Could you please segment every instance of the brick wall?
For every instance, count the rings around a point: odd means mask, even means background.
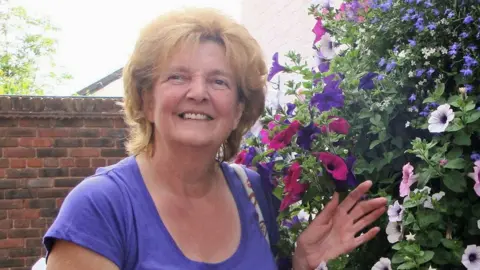
[[[286,60],[284,56],[288,51],[293,50],[300,54],[313,64],[314,51],[312,49],[314,37],[312,30],[316,20],[313,17],[308,15],[308,8],[311,2],[310,0],[264,0],[260,1],[256,0],[242,0],[241,3],[242,12],[240,21],[260,44],[263,50],[268,65],[271,65],[271,57],[275,52],[279,52],[279,60],[281,62]],[[293,77],[281,74],[276,78],[280,78],[280,83],[284,83]],[[270,96],[272,99],[276,95],[275,91],[270,90]]]
[[[115,98],[61,98],[15,97],[0,96],[0,269],[29,269],[37,259],[46,254],[40,242],[42,237],[54,219],[63,200],[70,190],[85,177],[93,174],[97,167],[113,164],[126,155],[123,144],[126,133],[125,126]]]

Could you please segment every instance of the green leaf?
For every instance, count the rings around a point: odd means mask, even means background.
[[[480,111],[476,111],[466,114],[465,118],[465,122],[468,124],[474,122],[480,118]]]
[[[446,130],[446,131],[451,132],[457,131],[464,128],[465,127],[463,123],[462,123],[460,119],[456,118],[449,124],[449,125]]]
[[[463,169],[465,165],[465,160],[460,158],[455,158],[457,159],[449,160],[448,161],[446,165],[444,165],[445,168],[450,169]]]
[[[408,225],[413,223],[415,222],[415,218],[413,214],[412,213],[408,213],[406,219],[405,217],[404,225]]]
[[[435,253],[432,251],[427,250],[429,251],[424,251],[424,252],[423,256],[422,256],[416,260],[418,264],[423,264],[429,261],[433,258]]]
[[[428,225],[439,222],[441,220],[441,216],[440,213],[437,212],[432,210],[426,209],[422,210],[419,210],[417,213],[417,218],[418,224],[420,228],[426,228]]]
[[[404,263],[397,267],[399,268],[396,269],[413,269],[417,267],[416,263],[414,262],[406,262]]]
[[[400,252],[396,252],[392,257],[391,263],[392,262],[394,264],[399,264],[404,262],[405,260],[405,256]]]
[[[457,246],[459,246],[457,241],[450,239],[442,238],[441,241],[442,245],[446,248],[451,249],[455,249],[459,247]]]
[[[434,94],[435,98],[436,96],[437,98],[442,96],[445,90],[445,84],[443,83],[439,83],[441,84],[438,84],[433,94]]]
[[[470,135],[465,132],[466,131],[460,130],[462,131],[459,131],[454,134],[454,138],[453,143],[457,145],[468,146],[471,144]]]
[[[474,109],[476,108],[474,107],[476,107],[474,102],[472,101],[470,101],[470,102],[466,104],[464,111],[470,111]]]
[[[373,141],[372,141],[369,147],[370,150],[373,149],[373,148],[383,142],[380,140],[375,140]]]
[[[460,193],[465,191],[466,189],[466,180],[462,173],[456,170],[452,170],[443,176],[443,183],[444,183],[446,187],[455,192]]]
[[[435,171],[431,168],[426,168],[426,169],[418,174],[417,178],[418,182],[418,186],[419,188],[423,188],[429,181],[433,176],[435,173]]]
[[[425,103],[423,104],[428,103],[432,103],[436,101],[433,97],[427,97],[429,98],[425,98],[422,103]]]
[[[462,153],[462,149],[459,147],[455,147],[451,149],[446,155],[447,160],[452,160],[457,158],[460,157]]]

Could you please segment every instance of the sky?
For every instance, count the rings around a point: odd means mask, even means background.
[[[33,15],[47,16],[51,19],[52,23],[61,29],[57,36],[58,42],[58,51],[55,57],[56,64],[63,67],[63,70],[72,75],[73,79],[55,88],[53,95],[66,96],[76,92],[122,67],[126,62],[132,50],[140,29],[151,20],[157,16],[170,10],[186,6],[196,6],[217,8],[236,19],[240,20],[241,11],[240,6],[240,0],[105,0],[11,0],[11,3],[18,4],[24,7]]]

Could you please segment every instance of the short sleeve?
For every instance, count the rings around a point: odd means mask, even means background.
[[[113,262],[121,269],[124,262],[125,253],[125,204],[120,187],[110,178],[107,175],[103,174],[87,178],[78,185],[68,194],[63,203],[55,220],[44,236],[43,242],[47,251],[47,260],[55,241],[59,239],[71,242],[100,254]]]

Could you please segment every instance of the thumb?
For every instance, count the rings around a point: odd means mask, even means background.
[[[312,224],[320,225],[324,225],[329,223],[329,222],[332,218],[338,205],[339,205],[339,193],[335,192],[332,197],[330,201],[324,208],[320,213],[314,220]]]

